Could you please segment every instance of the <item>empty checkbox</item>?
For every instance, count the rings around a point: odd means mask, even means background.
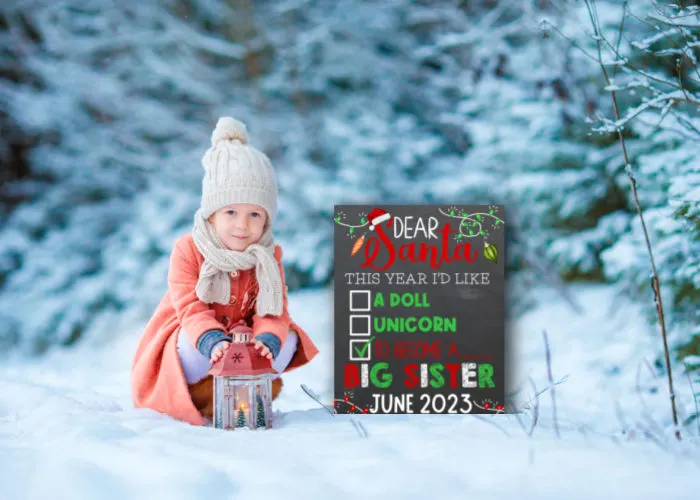
[[[370,315],[350,315],[349,334],[352,336],[370,336]]]
[[[355,312],[366,312],[370,311],[370,290],[354,290],[350,292],[350,311]]]

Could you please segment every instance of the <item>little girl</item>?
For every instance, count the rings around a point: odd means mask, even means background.
[[[272,360],[272,366],[279,374],[306,364],[317,354],[318,350],[306,333],[288,315],[281,247],[273,242],[272,227],[277,208],[277,186],[275,174],[266,155],[249,145],[245,124],[228,117],[219,119],[212,136],[212,146],[201,159],[204,170],[201,205],[194,218],[193,231],[176,240],[170,260],[167,292],[147,325],[138,345],[132,367],[132,395],[135,406],[150,408],[194,425],[210,424],[213,407],[212,376],[207,374],[212,364],[224,354],[233,340],[253,340],[260,355]],[[283,387],[278,374],[273,381],[273,400]]]

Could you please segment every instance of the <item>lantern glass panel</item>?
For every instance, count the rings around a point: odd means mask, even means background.
[[[255,429],[268,429],[272,427],[272,407],[271,403],[272,397],[271,378],[268,374],[263,376],[214,376],[214,427],[233,430],[242,428]]]

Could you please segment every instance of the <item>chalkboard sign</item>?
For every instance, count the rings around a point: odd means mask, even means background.
[[[338,413],[369,413],[392,414],[419,413],[503,413],[505,392],[504,271],[504,211],[502,205],[438,206],[390,205],[386,206],[336,205],[334,213],[334,341],[334,403]]]

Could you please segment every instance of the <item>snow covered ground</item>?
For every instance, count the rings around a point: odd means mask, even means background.
[[[129,392],[130,364],[141,327],[114,334],[114,341],[98,348],[87,344],[34,361],[10,360],[0,370],[0,499],[46,498],[59,499],[163,498],[168,500],[202,498],[262,498],[309,499],[338,497],[391,498],[476,498],[561,499],[620,498],[624,499],[699,498],[700,457],[697,437],[688,437],[680,444],[662,429],[670,419],[665,381],[656,379],[651,370],[652,353],[660,341],[643,325],[634,306],[615,301],[613,287],[573,286],[572,291],[586,313],[577,315],[552,292],[538,292],[540,306],[512,325],[520,382],[531,376],[538,391],[548,386],[542,330],[547,330],[552,357],[553,380],[566,379],[556,387],[557,421],[561,438],[555,436],[550,390],[540,395],[539,418],[530,437],[531,414],[521,415],[522,426],[513,415],[352,416],[362,422],[369,435],[361,438],[347,416],[330,416],[298,388],[304,382],[330,402],[332,391],[332,291],[304,291],[290,296],[291,315],[306,328],[322,352],[310,365],[286,375],[283,395],[277,400],[278,428],[264,432],[226,432],[191,426],[147,410],[132,408]],[[680,402],[689,411],[692,400],[686,379],[676,376]],[[524,384],[523,397],[532,397],[530,382]]]

